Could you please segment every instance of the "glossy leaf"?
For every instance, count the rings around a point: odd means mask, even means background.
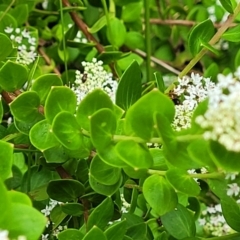
[[[104,229],[108,224],[108,223],[111,219],[113,215],[114,207],[112,200],[110,197],[107,197],[104,201],[95,208],[91,213],[88,219],[87,225],[87,229],[89,230],[96,226],[101,229],[104,230]]]
[[[69,215],[74,216],[79,216],[83,215],[84,211],[84,206],[78,203],[65,203],[67,204],[62,204],[61,207],[63,212]]]
[[[239,38],[240,38],[238,34],[240,30],[240,24],[232,28],[227,30],[222,36],[223,39],[231,42],[239,42]]]
[[[106,236],[105,235],[102,230],[100,230],[97,226],[93,226],[89,232],[84,236],[83,240],[91,240],[95,239],[100,240],[107,240]]]
[[[182,171],[178,169],[171,169],[167,171],[166,174],[167,179],[174,188],[179,191],[189,195],[192,196],[197,196],[200,192],[200,188],[197,182],[184,171]]]
[[[211,20],[209,19],[208,19],[204,21],[195,26],[190,33],[189,36],[188,42],[189,48],[193,56],[194,56],[201,50],[202,46],[202,42],[209,42],[210,40],[213,36],[215,32],[215,29]]]
[[[135,240],[140,239],[147,239],[147,224],[145,223],[138,223],[140,224],[136,224],[128,228],[127,231],[126,235]]]
[[[131,140],[125,140],[118,142],[116,146],[116,149],[119,154],[121,158],[126,164],[130,166],[136,170],[143,169],[147,169],[151,167],[153,163],[151,154],[150,153],[147,147],[142,144],[136,143],[135,141]]]
[[[116,130],[117,124],[116,118],[112,110],[105,108],[99,110],[92,115],[90,119],[90,133],[92,142],[95,147],[100,150],[106,148],[111,142],[114,134]]]
[[[67,152],[67,149],[63,147],[63,146],[59,144],[59,145],[49,148],[43,151],[43,154],[45,159],[47,163],[62,163],[66,162],[69,158],[69,156]]]
[[[89,117],[93,115],[96,111],[103,108],[107,108],[113,110],[113,104],[111,100],[107,94],[101,90],[100,89],[96,89],[90,93],[81,101],[77,110],[77,120],[82,127],[87,130],[89,130],[90,126],[90,121]]]
[[[0,85],[3,90],[7,91],[12,92],[21,88],[27,80],[28,75],[28,71],[26,67],[22,65],[11,61],[8,61],[1,67],[0,72]]]
[[[143,185],[143,193],[146,200],[156,213],[160,216],[161,216],[170,211],[174,209],[177,205],[177,195],[174,190],[164,177],[157,175],[152,175],[146,179]]]
[[[141,84],[141,71],[139,66],[137,62],[133,61],[131,65],[126,69],[124,73],[121,77],[117,90],[116,95],[116,104],[120,107],[126,111],[129,107],[135,103],[141,96],[142,87]]]
[[[84,191],[84,186],[78,181],[70,179],[62,179],[60,180],[54,180],[50,181],[47,190],[47,192],[50,198],[58,201],[65,202],[74,201],[78,198],[83,195]]]
[[[105,196],[109,196],[109,197],[113,195],[116,191],[118,191],[119,188],[121,184],[122,180],[123,179],[119,179],[119,180],[116,184],[112,185],[107,185],[99,183],[91,174],[89,177],[89,182],[92,189],[96,192]]]
[[[102,29],[106,24],[107,22],[105,14],[104,16],[103,16],[97,20],[91,28],[88,28],[88,31],[91,33],[95,33]]]
[[[23,93],[13,100],[14,101],[10,103],[10,108],[13,115],[17,120],[22,121],[27,123],[31,123],[33,122],[37,119],[39,119],[43,118],[42,114],[39,111],[40,103],[40,99],[37,93],[32,91],[28,91]]]
[[[42,75],[35,80],[34,80],[33,84],[31,88],[32,91],[36,91],[38,94],[39,95],[41,104],[44,104],[48,94],[53,86],[62,86],[62,81],[58,75],[54,74],[44,74],[46,75]]]
[[[221,198],[221,203],[223,215],[227,223],[230,227],[238,232],[240,231],[240,210],[239,206],[234,199],[228,196],[227,196],[222,199]]]
[[[232,13],[234,13],[233,7],[231,1],[227,0],[220,0],[221,4],[224,8],[224,9],[230,13],[234,14]]]
[[[189,237],[194,237],[196,233],[196,228],[194,219],[191,213],[185,207],[180,204],[179,203],[175,209],[167,213],[161,217],[161,220],[168,233],[172,235],[174,238],[179,239],[183,239]]]
[[[46,121],[48,120],[43,120],[34,125],[30,131],[29,137],[32,144],[41,151],[51,148],[59,144],[59,143],[53,133],[51,125]]]
[[[9,56],[13,49],[12,42],[5,34],[1,33],[0,34],[0,40],[1,44],[0,55],[0,61],[6,60],[4,59]]]
[[[2,180],[1,178],[0,183],[0,213],[1,211],[0,218],[0,228],[3,230],[7,222],[7,220],[9,221],[11,217],[10,215],[9,217],[9,212],[11,211],[11,207],[10,196],[9,196],[6,188]]]
[[[145,95],[134,104],[130,107],[126,115],[125,123],[125,127],[126,133],[130,135],[134,134],[146,140],[148,140],[156,135],[156,131],[154,127],[154,114],[157,112],[163,114],[171,123],[174,117],[175,111],[173,102],[165,95],[158,90],[155,89]]]
[[[126,220],[121,220],[123,221],[117,222],[109,226],[105,232],[105,234],[108,240],[122,240],[124,235],[125,235],[127,228],[127,224]]]
[[[1,180],[3,181],[11,176],[12,171],[13,157],[13,148],[14,148],[13,144],[6,142],[0,140],[0,182]]]
[[[74,113],[76,109],[76,105],[77,101],[76,96],[73,91],[69,88],[64,86],[56,86],[52,87],[47,97],[45,107],[45,114],[46,118],[49,122],[51,124],[56,115],[62,111],[66,111],[70,113]]]
[[[65,239],[72,240],[82,240],[84,236],[80,231],[76,229],[71,229],[69,228],[63,231],[58,234],[58,239],[61,240],[67,240]]]
[[[119,180],[121,176],[121,170],[120,168],[116,168],[109,165],[102,161],[98,155],[96,155],[92,160],[90,166],[90,175],[91,175],[100,183],[107,185],[112,185],[116,184]]]
[[[80,126],[79,125],[77,121],[75,116],[72,113],[68,112],[60,112],[54,119],[52,127],[52,130],[59,142],[68,149],[73,150],[79,149],[83,143],[83,139]]]

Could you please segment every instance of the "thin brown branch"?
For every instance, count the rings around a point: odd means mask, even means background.
[[[57,168],[56,166],[56,170],[61,178],[62,179],[72,179],[72,178],[62,166],[58,166]]]
[[[12,93],[6,92],[7,91],[2,91],[1,93],[2,97],[8,105],[9,104],[17,97]]]
[[[173,19],[166,19],[164,20],[160,19],[150,19],[150,23],[154,24],[165,25],[176,25],[189,26],[193,26],[197,24],[199,23],[194,21],[189,20],[185,20],[179,19],[175,20]],[[222,23],[213,23],[213,24],[215,28],[219,28],[224,24]],[[233,27],[237,25],[236,23],[233,23],[229,26],[232,27]]]
[[[177,70],[165,62],[152,56],[151,57],[151,61],[159,65],[173,73],[177,75],[179,75],[180,71]],[[146,53],[141,50],[137,49],[133,50],[132,51],[141,56],[145,58],[146,57]]]
[[[51,65],[51,61],[47,54],[45,52],[41,46],[38,50],[39,54],[43,57],[46,63],[50,66]],[[54,66],[53,72],[57,74],[59,77],[61,74],[57,68],[55,67]]]

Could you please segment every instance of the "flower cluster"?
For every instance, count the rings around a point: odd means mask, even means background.
[[[36,38],[31,36],[30,32],[26,29],[24,28],[23,30],[19,28],[13,29],[15,28],[10,27],[6,27],[4,31],[5,31],[5,33],[9,35],[10,39],[13,41],[13,45],[18,49],[18,53],[16,58],[16,62],[27,65],[31,64],[35,60],[37,56],[36,49],[37,41],[36,43]]]
[[[6,230],[1,230],[0,228],[0,240],[10,240],[8,236],[9,234],[10,233]],[[24,236],[18,236],[18,238],[16,239],[11,239],[14,240],[26,240],[28,239]]]
[[[224,146],[227,150],[236,152],[240,152],[240,93],[240,80],[239,82],[240,74],[240,67],[235,74],[229,74],[226,76],[222,75],[218,75],[218,82],[215,87],[209,95],[209,99],[208,108],[204,115],[198,116],[195,121],[204,129],[206,130],[203,136],[207,140],[212,140],[217,141]]]
[[[197,105],[207,97],[209,92],[214,89],[215,85],[209,78],[205,78],[197,74],[192,73],[191,78],[186,76],[181,79],[179,77],[176,87],[172,90],[172,94],[174,98],[176,98],[178,102],[175,107],[176,112],[174,121],[172,125],[175,130],[179,131],[190,127],[192,114]]]
[[[205,233],[209,235],[210,234],[213,236],[223,236],[233,232],[233,231],[230,227],[226,222],[223,216],[221,206],[220,204],[216,204],[218,205],[208,207],[203,211],[202,212],[201,218],[199,218],[199,225],[202,226],[203,229]]]
[[[84,36],[82,32],[80,31],[78,31],[75,38],[72,40],[75,42],[83,43],[87,43],[88,41]],[[68,24],[68,28],[71,28],[72,26],[72,24]]]
[[[50,204],[46,205],[45,209],[42,209],[41,212],[47,217],[49,217],[53,208],[57,206],[58,205],[62,204],[63,203],[50,199],[49,203]],[[59,233],[60,232],[67,228],[67,226],[63,226],[59,225],[58,227],[54,229],[54,230],[51,234],[53,236],[57,237],[57,236]],[[42,234],[42,240],[48,240],[50,236],[51,235],[48,233],[44,234]],[[46,225],[46,228],[50,228],[48,227],[52,224],[54,227],[54,223],[50,222],[49,218]]]
[[[72,89],[75,93],[77,97],[78,103],[90,92],[97,88],[99,88],[103,90],[109,95],[113,102],[115,102],[115,94],[118,86],[117,81],[113,80],[112,77],[112,73],[107,72],[104,68],[103,66],[103,62],[101,61],[97,61],[97,59],[93,57],[92,62],[82,62],[82,66],[84,67],[83,73],[81,73],[78,69],[76,72],[76,78],[75,83],[72,87]]]

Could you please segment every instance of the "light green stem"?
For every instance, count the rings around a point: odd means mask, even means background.
[[[220,27],[216,33],[209,42],[210,45],[213,45],[217,43],[220,39],[223,34],[230,26],[233,22],[236,17],[240,12],[240,2],[235,9],[233,14],[229,16],[226,22]],[[208,51],[207,49],[203,48],[189,63],[183,70],[179,75],[180,78],[187,75],[188,73],[195,65]]]
[[[150,1],[148,0],[144,0],[145,14],[145,36],[146,54],[146,64],[147,78],[147,82],[151,81],[151,39],[150,22]]]

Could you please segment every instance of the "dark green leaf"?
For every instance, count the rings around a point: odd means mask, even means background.
[[[127,231],[126,235],[130,237],[132,238],[130,239],[136,240],[140,239],[145,240],[147,240],[147,227],[146,223],[141,223],[134,225],[128,228]]]
[[[95,239],[100,240],[107,240],[107,238],[103,232],[103,231],[98,228],[97,226],[93,226],[89,232],[84,236],[83,240],[91,240]]]
[[[78,181],[70,179],[63,179],[59,180],[54,180],[50,181],[47,190],[47,192],[50,198],[61,202],[75,201],[78,198],[83,195],[84,191],[84,186]]]
[[[124,221],[117,222],[108,227],[106,231],[105,230],[105,234],[108,240],[122,240],[124,235],[126,232],[127,228],[127,224],[126,220],[122,220]]]
[[[98,155],[97,155],[92,159],[90,167],[90,175],[92,175],[99,183],[107,185],[112,185],[116,184],[119,180],[121,176],[121,170],[120,168],[116,168],[109,165],[102,161]]]
[[[80,231],[76,229],[71,229],[69,228],[63,231],[58,234],[58,239],[61,240],[82,240],[84,236]]]
[[[79,125],[77,121],[75,116],[72,113],[68,112],[60,112],[54,119],[53,123],[52,130],[58,140],[62,145],[68,149],[73,150],[80,149],[83,143],[83,139],[80,126]]]
[[[232,14],[234,13],[233,7],[232,4],[233,3],[229,0],[220,0],[221,3],[225,10]]]
[[[131,65],[126,69],[120,80],[116,94],[116,104],[120,107],[126,111],[129,107],[135,103],[141,96],[142,87],[141,86],[141,71],[139,66],[137,62],[133,61]]]
[[[45,158],[47,163],[62,163],[66,162],[69,158],[69,156],[66,149],[61,145],[59,143],[59,145],[48,149],[43,151],[43,154]]]
[[[7,91],[12,92],[21,88],[27,80],[28,75],[28,71],[26,67],[22,65],[11,61],[8,61],[1,67],[0,72],[0,85],[3,90]]]
[[[159,89],[163,94],[165,90],[165,86],[163,78],[161,73],[159,72],[155,72],[154,75],[158,90]]]
[[[174,190],[164,177],[157,175],[152,175],[146,179],[143,185],[143,193],[146,200],[156,213],[160,216],[161,216],[170,211],[174,209],[177,205],[177,195]]]
[[[96,226],[103,230],[111,219],[113,215],[114,207],[112,200],[110,197],[107,197],[104,201],[95,208],[91,213],[88,219],[87,225],[87,229],[89,230]]]
[[[177,208],[167,213],[161,217],[161,220],[168,233],[172,235],[174,238],[179,239],[183,239],[189,237],[194,237],[196,233],[196,228],[194,219],[191,213],[183,206],[179,204],[175,207]]]
[[[101,90],[100,89],[96,89],[90,93],[81,101],[77,110],[77,120],[79,123],[84,129],[89,130],[90,125],[90,121],[89,117],[93,115],[97,110],[104,108],[108,108],[112,110],[113,110],[113,104],[111,100],[107,94]]]
[[[202,46],[202,42],[209,42],[210,40],[213,36],[215,32],[215,29],[211,20],[209,19],[208,19],[204,21],[195,26],[192,30],[189,35],[188,42],[189,48],[191,52],[193,55],[194,56],[201,50]]]
[[[52,87],[46,100],[45,109],[45,114],[46,118],[49,122],[51,124],[56,115],[62,111],[66,111],[70,113],[74,113],[76,109],[76,107],[77,101],[76,96],[73,91],[69,88],[64,86],[56,86]]]
[[[79,216],[83,215],[84,211],[84,206],[78,203],[65,203],[67,204],[62,204],[61,207],[63,212],[69,215],[74,216]]]
[[[4,59],[8,56],[9,56],[13,49],[12,43],[10,39],[4,34],[0,33],[0,40],[1,44],[0,53],[0,61],[6,60]]]

